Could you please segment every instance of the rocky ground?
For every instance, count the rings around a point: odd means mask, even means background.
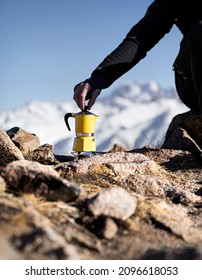
[[[115,145],[110,152],[100,154],[72,156],[55,155],[52,146],[48,144],[40,146],[40,141],[37,136],[28,133],[20,128],[13,128],[6,132],[0,129],[0,259],[50,259],[54,260],[63,259],[114,259],[202,259],[202,189],[201,126],[196,133],[197,124],[189,127],[174,119],[169,128],[165,142],[161,147],[148,147],[127,151],[122,147]],[[192,123],[195,116],[188,116]],[[194,127],[195,134],[191,133]]]

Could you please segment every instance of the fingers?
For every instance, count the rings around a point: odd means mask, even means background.
[[[91,98],[90,99],[87,105],[88,110],[92,109],[91,108],[94,104],[97,98],[100,94],[100,90],[98,89],[94,91]]]
[[[80,109],[83,110],[85,109],[85,102],[87,94],[91,89],[91,87],[89,83],[83,83],[83,82],[76,86],[74,93],[73,98]],[[100,90],[98,89],[94,91],[91,96],[88,103],[87,108],[89,110],[91,109],[100,93]]]
[[[87,94],[91,87],[90,88],[90,84],[86,83],[81,83],[77,86],[76,87],[74,93],[73,98],[80,109],[83,110],[85,109],[85,99]]]

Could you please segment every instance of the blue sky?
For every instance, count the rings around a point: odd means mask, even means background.
[[[0,111],[7,110],[22,106],[31,100],[62,101],[71,101],[75,84],[88,77],[92,71],[123,39],[132,26],[142,17],[152,0],[38,0],[0,0]],[[104,90],[102,94],[109,92],[126,81],[140,81],[155,80],[162,86],[166,88],[174,85],[174,78],[172,68],[172,64],[178,51],[181,35],[175,26],[170,33],[166,35],[154,49],[150,51],[145,59],[118,80],[108,89]]]

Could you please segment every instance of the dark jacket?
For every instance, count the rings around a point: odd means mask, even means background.
[[[86,80],[91,84],[92,89],[87,98],[89,98],[91,93],[96,89],[101,89],[109,87],[112,83],[138,63],[141,59],[145,57],[148,51],[155,46],[164,35],[170,31],[174,24],[177,26],[184,36],[186,36],[195,24],[202,19],[201,0],[155,0],[148,8],[144,17],[135,25],[131,29],[121,44],[110,54],[102,62],[93,72],[90,79]]]

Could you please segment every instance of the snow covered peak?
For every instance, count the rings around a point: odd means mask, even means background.
[[[92,109],[92,112],[99,115],[95,130],[95,135],[97,150],[104,151],[111,149],[115,143],[122,145],[127,149],[139,148],[149,144],[157,145],[158,143],[162,143],[167,128],[172,118],[177,114],[187,111],[189,109],[180,102],[173,88],[167,89],[163,89],[154,81],[142,82],[136,83],[132,82],[128,82],[114,90],[111,94],[107,96],[103,92]],[[25,105],[24,107],[9,111],[0,113],[0,126],[4,131],[16,126],[35,134],[40,138],[41,144],[48,143],[54,145],[55,153],[67,155],[72,151],[73,140],[75,136],[74,127],[74,119],[70,120],[70,125],[73,131],[68,131],[64,122],[64,115],[68,112],[78,112],[79,110],[74,102],[45,102],[34,100]]]
[[[112,90],[111,94],[106,97],[105,97],[103,92],[103,96],[101,100],[103,103],[108,104],[112,106],[116,106],[120,109],[122,109],[126,106],[136,103],[149,103],[155,101],[157,101],[163,98],[173,98],[177,99],[176,94],[174,88],[164,89],[161,88],[159,84],[155,81],[134,83],[129,81],[124,84],[113,91]]]

